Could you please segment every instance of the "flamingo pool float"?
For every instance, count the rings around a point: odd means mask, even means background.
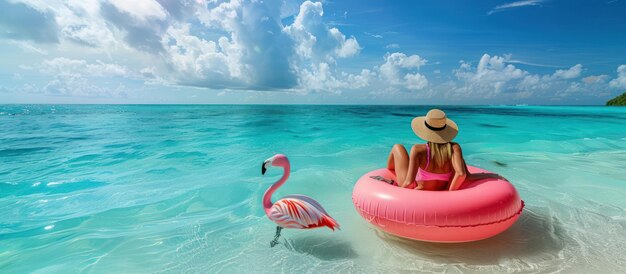
[[[263,204],[265,212],[269,219],[278,224],[274,240],[270,242],[271,247],[275,246],[278,242],[282,228],[308,229],[326,226],[334,231],[339,225],[325,210],[316,200],[304,195],[288,195],[272,204],[271,197],[277,188],[283,185],[290,175],[290,163],[286,156],[282,154],[278,154],[262,162],[262,174],[265,174],[266,170],[271,166],[283,167],[284,173],[282,177],[270,187],[268,188],[263,197]]]

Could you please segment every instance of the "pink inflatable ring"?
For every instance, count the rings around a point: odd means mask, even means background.
[[[514,224],[521,214],[524,204],[514,186],[504,179],[493,178],[481,179],[464,185],[457,191],[424,191],[397,187],[382,181],[371,178],[371,176],[379,176],[396,181],[395,174],[387,169],[378,169],[363,175],[357,182],[353,191],[353,202],[360,215],[367,221],[384,231],[397,236],[416,240],[434,242],[463,242],[476,241],[494,236],[504,231]],[[470,173],[492,173],[475,167],[468,166]]]

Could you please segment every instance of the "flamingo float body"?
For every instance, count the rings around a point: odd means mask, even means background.
[[[338,229],[339,225],[325,210],[316,200],[304,195],[288,195],[273,203],[271,199],[272,194],[281,186],[285,183],[290,174],[290,164],[286,156],[281,154],[277,154],[264,162],[262,168],[262,174],[264,174],[268,167],[273,166],[283,167],[284,173],[282,177],[269,188],[268,188],[263,197],[263,204],[265,212],[269,219],[278,224],[275,238],[271,243],[272,248],[276,244],[281,232],[282,228],[308,229],[326,226],[333,230]]]

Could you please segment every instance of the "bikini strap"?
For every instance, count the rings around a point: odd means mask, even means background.
[[[427,164],[425,168],[426,170],[429,166],[430,158],[430,148],[428,143],[426,143],[427,153]]]

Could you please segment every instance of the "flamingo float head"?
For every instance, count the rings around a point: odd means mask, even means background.
[[[285,167],[289,165],[289,161],[287,157],[285,155],[281,154],[276,154],[263,162],[261,172],[262,170],[262,176],[266,172],[268,168],[272,166]]]

